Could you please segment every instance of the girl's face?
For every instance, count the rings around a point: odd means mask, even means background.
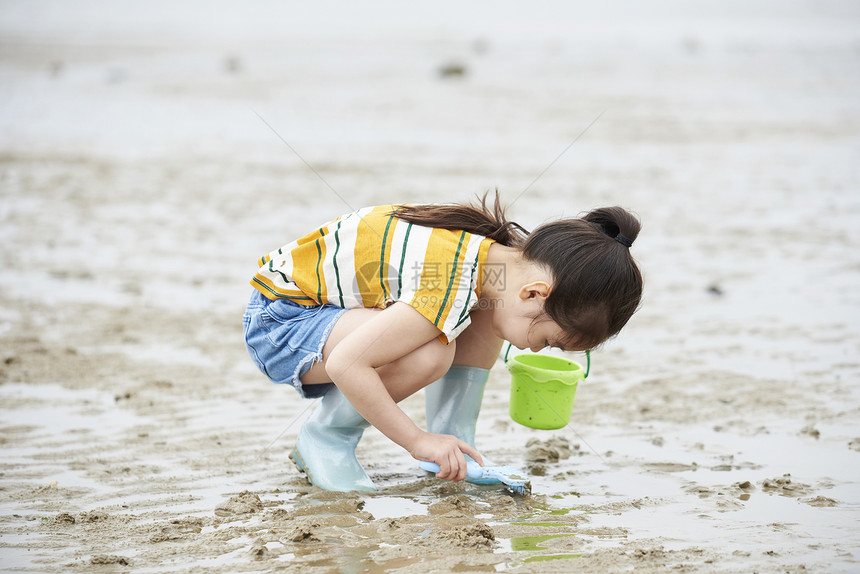
[[[494,320],[495,329],[498,336],[508,341],[514,346],[521,350],[528,349],[532,352],[536,352],[548,346],[563,348],[560,342],[566,338],[563,330],[558,324],[543,315],[543,306],[550,289],[548,284],[543,282],[537,282],[522,287],[514,296],[505,297],[502,306],[496,310]]]
[[[529,350],[533,352],[537,352],[546,347],[554,347],[565,350],[561,342],[566,338],[563,329],[555,322],[547,318],[543,319],[539,319],[532,324],[528,332],[527,339]]]
[[[555,322],[547,318],[536,320],[528,316],[524,316],[508,324],[512,329],[507,329],[508,335],[504,338],[517,348],[523,350],[527,349],[533,352],[537,352],[547,347],[553,347],[563,350],[575,350],[564,348],[561,342],[566,337],[563,329]]]

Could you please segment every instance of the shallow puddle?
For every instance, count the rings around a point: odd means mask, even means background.
[[[426,515],[428,511],[428,507],[427,503],[422,503],[410,498],[404,497],[368,496],[363,498],[364,502],[364,510],[371,513],[376,518],[394,518],[415,515]]]

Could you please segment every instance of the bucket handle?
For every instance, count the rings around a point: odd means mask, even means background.
[[[587,362],[586,371],[584,375],[584,379],[588,378],[590,370],[590,349],[585,351],[586,357]],[[507,342],[507,348],[503,360],[505,364],[508,362],[508,356],[512,346],[511,342]]]

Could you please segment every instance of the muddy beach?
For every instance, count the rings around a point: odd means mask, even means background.
[[[325,3],[300,13],[259,1],[241,10],[218,4],[176,6],[166,3],[130,8],[46,2],[0,4],[0,254],[0,570],[14,572],[608,572],[750,572],[855,572],[860,562],[860,169],[860,11],[850,3],[724,3],[693,14],[680,3],[660,2],[647,10],[623,1],[588,10],[556,3],[524,15],[507,6],[474,8],[440,5],[461,15],[401,12],[377,2],[364,11]],[[476,445],[487,458],[528,472],[534,493],[523,498],[496,487],[442,482],[419,470],[409,455],[371,428],[357,453],[379,488],[378,493],[329,493],[311,487],[287,457],[311,402],[266,381],[250,360],[242,343],[241,318],[258,256],[355,207],[384,203],[465,200],[498,186],[513,218],[528,228],[601,205],[620,204],[639,214],[644,228],[633,249],[646,275],[646,302],[620,336],[592,354],[592,374],[578,389],[571,424],[554,432],[527,429],[508,416],[510,376],[500,359],[490,375]],[[423,395],[404,400],[405,411],[423,425]]]

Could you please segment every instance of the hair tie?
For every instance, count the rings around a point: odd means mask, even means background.
[[[613,238],[617,241],[629,249],[632,246],[633,242],[625,236],[623,234],[619,233]]]

